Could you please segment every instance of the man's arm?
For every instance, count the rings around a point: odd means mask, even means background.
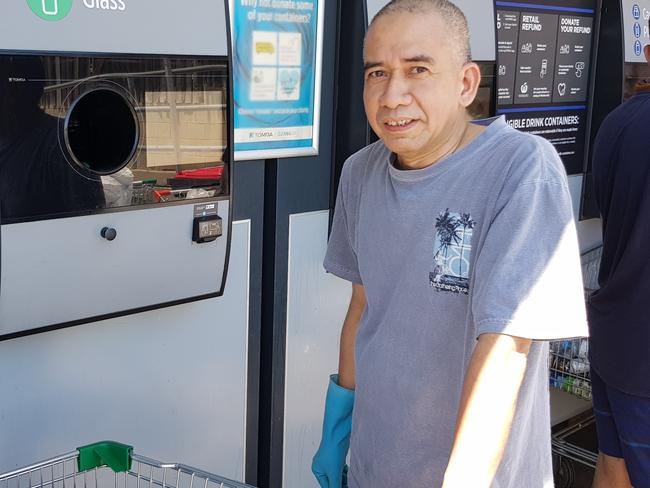
[[[356,334],[360,320],[366,305],[366,298],[364,289],[362,285],[352,283],[352,294],[346,317],[343,324],[340,341],[339,372],[338,380],[339,386],[347,389],[354,390],[355,386],[355,373],[354,354]]]
[[[517,399],[525,372],[528,354],[532,341],[500,334],[482,334],[479,339],[472,356],[463,386],[457,421],[455,437],[449,462],[445,475],[443,488],[464,488],[470,486],[474,488],[490,487],[494,478],[506,446],[515,412]]]
[[[340,488],[347,485],[345,481],[345,461],[349,447],[354,399],[355,378],[354,355],[354,347],[356,334],[360,320],[366,305],[365,291],[361,285],[353,284],[352,295],[341,333],[339,370],[338,381],[335,374],[330,378],[325,405],[325,410],[323,424],[323,432],[319,448],[312,461],[312,470],[321,488]]]

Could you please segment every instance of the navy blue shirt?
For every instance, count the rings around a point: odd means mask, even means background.
[[[593,159],[593,172],[596,199],[603,221],[603,253],[599,276],[600,289],[589,298],[588,307],[590,330],[590,350],[592,365],[609,386],[631,394],[650,397],[650,127],[650,92],[640,92],[609,114],[601,126],[594,144]]]

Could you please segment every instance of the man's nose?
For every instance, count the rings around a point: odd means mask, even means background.
[[[380,101],[383,106],[390,109],[394,109],[400,106],[410,105],[412,99],[408,82],[403,76],[397,75],[393,75],[385,86],[385,90]]]

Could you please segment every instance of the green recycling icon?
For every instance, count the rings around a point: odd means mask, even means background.
[[[73,4],[73,0],[27,0],[27,4],[34,13],[42,19],[49,21],[59,21],[66,17],[69,13]]]

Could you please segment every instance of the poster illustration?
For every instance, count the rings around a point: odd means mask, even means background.
[[[235,160],[300,156],[317,154],[320,100],[322,10],[324,3],[320,0],[231,0],[233,52]]]

